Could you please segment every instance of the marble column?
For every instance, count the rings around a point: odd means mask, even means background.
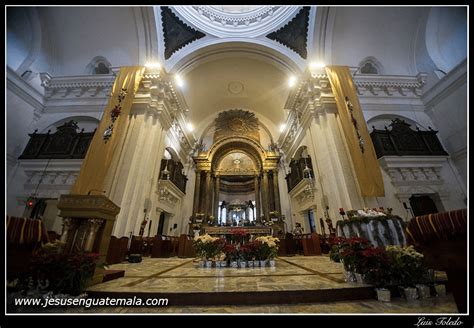
[[[219,205],[219,201],[220,183],[220,176],[218,175],[216,175],[215,180],[214,199],[214,206],[213,210],[216,221],[218,219]]]
[[[265,218],[265,220],[268,220],[269,216],[269,189],[268,176],[269,172],[264,170],[263,174],[262,199],[263,205],[262,203],[263,210],[263,214]]]
[[[210,211],[209,211],[211,200],[211,171],[206,171],[206,176],[204,193],[205,195],[204,199],[204,203],[201,208],[202,208],[202,211],[206,217],[210,215]]]
[[[200,205],[199,207],[200,201],[200,197],[201,177],[201,172],[200,170],[196,170],[195,188],[194,197],[193,208],[193,212],[192,214],[194,215],[200,211]]]
[[[75,221],[71,218],[63,218],[63,231],[60,240],[61,243],[66,244],[68,240],[70,233],[71,232],[72,232]]]
[[[104,221],[105,220],[99,219],[89,219],[88,222],[89,226],[89,230],[88,235],[84,249],[85,252],[92,252],[97,233],[99,230]]]
[[[280,197],[279,193],[278,174],[278,170],[274,169],[276,170],[273,170],[273,185],[274,199],[275,207],[274,205],[274,210],[278,211],[281,216],[281,212]]]
[[[256,208],[256,219],[255,217],[256,222],[260,222],[261,205],[260,200],[260,193],[259,182],[259,178],[256,174],[256,176],[254,176],[254,183]]]

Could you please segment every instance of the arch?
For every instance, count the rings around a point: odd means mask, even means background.
[[[221,153],[217,158],[214,163],[213,169],[214,171],[220,168],[223,160],[228,156],[232,154],[233,153],[242,153],[248,156],[251,160],[253,164],[256,171],[260,170],[261,169],[261,165],[251,153],[245,149],[230,149],[232,150],[227,150]]]
[[[227,108],[218,112],[213,114],[210,118],[206,118],[202,121],[204,122],[208,122],[207,124],[202,131],[198,140],[198,143],[202,143],[205,137],[209,134],[210,130],[214,127],[215,123],[215,118],[221,113],[231,109],[236,109],[236,108]],[[258,118],[259,124],[259,125],[267,135],[269,137],[270,141],[273,145],[274,139],[272,134],[270,130],[264,122],[262,122],[263,115],[257,112],[244,108],[237,108],[238,109],[240,109],[254,113],[257,118]],[[210,122],[209,121],[208,123],[209,119],[213,119]]]
[[[180,162],[180,158],[178,154],[174,149],[175,148],[169,147],[165,147],[165,152],[168,152],[170,157],[166,159],[172,159],[172,160]],[[166,157],[166,156],[167,155],[163,156]]]
[[[105,57],[101,56],[95,56],[89,63],[86,67],[85,69],[85,73],[89,75],[104,74],[110,74],[112,73],[111,68],[111,64]]]
[[[237,150],[241,151],[247,155],[253,160],[255,165],[259,170],[263,170],[263,163],[266,157],[265,151],[258,142],[252,139],[245,137],[228,137],[222,139],[218,141],[213,144],[209,151],[209,160],[212,169],[216,168],[220,160],[227,155],[233,151]]]
[[[363,59],[359,64],[360,73],[363,74],[376,74],[380,75],[384,74],[384,72],[383,65],[376,58],[372,56],[368,56]]]
[[[425,36],[426,48],[429,55],[436,66],[442,73],[446,74],[467,57],[467,12],[466,8],[458,7],[448,8],[436,7],[431,8],[426,25]]]
[[[302,158],[306,158],[309,157],[308,151],[308,147],[305,145],[301,145],[296,151],[294,155],[291,159],[292,160],[298,160]]]
[[[218,59],[229,55],[236,56],[236,55],[257,58],[265,61],[279,69],[290,74],[299,75],[305,70],[306,62],[295,53],[285,47],[271,42],[271,40],[257,39],[235,38],[215,39],[206,37],[194,42],[172,56],[165,64],[165,69],[170,73],[178,73],[184,75],[195,67],[208,61]]]

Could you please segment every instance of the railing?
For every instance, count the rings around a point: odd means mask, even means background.
[[[313,172],[311,159],[309,156],[306,158],[301,158],[298,160],[293,160],[290,162],[290,166],[291,172],[287,175],[285,179],[286,179],[288,188],[288,191],[290,191],[301,181],[305,178],[305,172],[306,164],[311,171],[309,172],[312,176]]]
[[[176,186],[184,193],[186,192],[186,188],[187,176],[182,173],[184,168],[181,162],[172,160],[163,159],[161,160],[160,175],[160,180],[168,180],[172,182]],[[168,174],[164,174],[165,168],[168,172]]]
[[[22,154],[19,157],[19,159],[84,159],[95,132],[85,133],[83,131],[76,133],[78,128],[76,122],[70,121],[57,128],[56,132],[52,134],[48,133],[44,134],[39,134],[35,131],[33,134],[29,134],[30,139]]]
[[[442,146],[437,136],[438,131],[430,129],[428,131],[414,130],[411,129],[409,124],[404,121],[399,119],[394,119],[390,125],[391,129],[379,130],[374,128],[370,135],[372,139],[377,156],[377,158],[384,156],[428,156],[444,156],[448,154]]]

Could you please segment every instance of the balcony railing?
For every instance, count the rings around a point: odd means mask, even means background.
[[[160,175],[160,180],[169,180],[176,186],[184,193],[186,192],[186,188],[187,176],[182,173],[184,168],[181,162],[173,160],[163,159],[161,160]]]
[[[95,132],[84,133],[83,131],[78,133],[77,123],[73,121],[70,121],[57,128],[56,132],[52,134],[48,133],[42,134],[35,133],[29,134],[30,139],[22,154],[19,157],[19,159],[84,159]]]
[[[444,156],[448,155],[441,144],[437,136],[438,131],[430,129],[427,131],[415,130],[411,129],[410,125],[404,121],[399,119],[394,119],[390,125],[390,129],[386,127],[385,130],[378,130],[374,128],[370,135],[372,139],[376,153],[378,158],[385,156]]]

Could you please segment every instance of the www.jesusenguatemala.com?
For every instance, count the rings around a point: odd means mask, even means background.
[[[150,306],[168,306],[168,298],[148,298],[144,299],[135,296],[132,298],[113,298],[109,297],[103,298],[17,298],[13,301],[15,306],[29,306],[46,308],[46,307],[69,306],[81,306],[87,308],[99,306],[123,306],[127,307]]]

